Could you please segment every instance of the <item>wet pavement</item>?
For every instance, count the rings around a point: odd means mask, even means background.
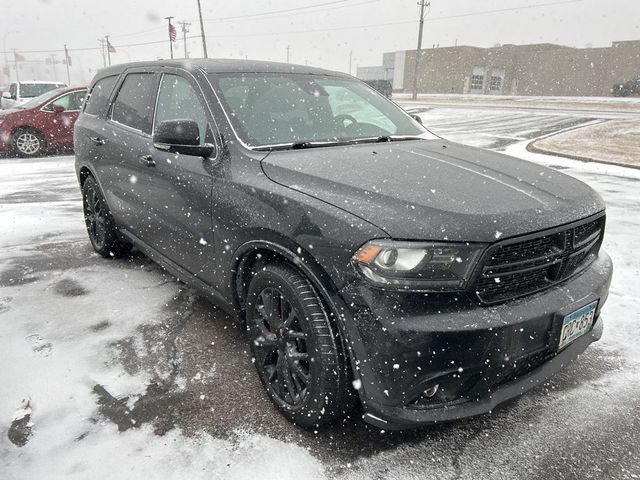
[[[178,429],[186,438],[202,434],[236,443],[240,432],[250,432],[300,446],[321,462],[327,478],[381,479],[392,478],[482,479],[487,478],[578,478],[583,479],[640,478],[640,367],[638,334],[617,331],[628,327],[615,319],[605,325],[615,333],[590,347],[577,361],[539,388],[480,417],[406,432],[384,432],[363,423],[359,409],[342,421],[316,431],[306,431],[287,422],[270,403],[254,370],[245,333],[232,319],[136,251],[124,258],[103,259],[93,253],[84,232],[79,193],[73,175],[71,156],[30,160],[0,159],[0,191],[0,224],[8,235],[0,241],[0,323],[21,322],[25,325],[15,342],[27,342],[34,360],[45,368],[63,346],[81,342],[99,347],[94,354],[111,375],[95,375],[78,369],[82,392],[69,395],[80,398],[88,415],[74,434],[75,442],[87,441],[93,424],[112,424],[121,433],[150,426],[157,437]],[[609,303],[617,305],[605,311],[605,318],[626,312],[639,321],[638,310],[624,307],[639,302],[624,289],[630,281],[640,281],[637,261],[620,261],[619,257],[635,246],[628,244],[631,233],[640,231],[640,200],[628,192],[636,191],[637,180],[581,173],[573,167],[557,165],[590,183],[604,195],[610,207],[607,236],[617,268],[626,272],[613,287]],[[482,127],[456,122],[451,113],[438,108],[428,112],[442,133],[453,132],[457,140],[469,138],[469,143],[488,141],[494,149],[559,128],[571,127],[577,119],[522,118],[518,132],[506,127],[501,117],[479,118]],[[26,448],[38,434],[38,406],[47,400],[34,397],[34,412],[20,418],[0,417],[0,430],[6,442],[0,445],[0,469],[16,461],[12,449]],[[24,394],[34,395],[10,374],[0,375],[0,400],[19,409]],[[73,309],[82,327],[57,336],[50,314],[64,308]],[[144,379],[143,389],[128,389],[111,378]],[[37,309],[39,298],[51,298],[54,303],[50,311],[45,302]],[[630,344],[621,345],[627,335]]]

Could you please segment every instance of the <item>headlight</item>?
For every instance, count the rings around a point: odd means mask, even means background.
[[[459,290],[464,288],[485,246],[471,243],[399,242],[387,240],[373,240],[361,247],[352,258],[356,267],[369,281],[379,286],[392,286],[415,290],[430,291]]]

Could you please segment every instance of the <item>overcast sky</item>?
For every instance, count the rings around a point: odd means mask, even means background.
[[[353,52],[352,67],[380,64],[383,52],[416,48],[417,38],[418,0],[271,0],[237,1],[201,0],[210,57],[245,58],[285,61],[289,45],[291,63],[309,64],[344,71],[349,70],[349,53]],[[459,45],[492,46],[498,43],[527,43],[550,42],[579,47],[610,45],[612,41],[640,39],[640,0],[483,0],[431,0],[431,8],[426,18],[423,47]],[[112,63],[169,57],[168,43],[137,46],[124,45],[167,40],[166,15],[176,16],[175,21],[191,21],[189,36],[199,34],[197,0],[3,0],[0,18],[0,40],[2,49],[23,51],[61,49],[66,42],[70,49],[99,47],[98,38],[108,34],[118,53],[112,55]],[[102,65],[102,56],[99,50],[71,51],[73,60],[72,83],[87,82]],[[187,48],[192,57],[203,56],[200,38],[187,39]],[[22,53],[28,61],[43,60],[49,53]],[[177,58],[184,55],[184,45],[181,41],[174,44]],[[58,65],[57,76],[62,80],[66,79],[63,66]],[[60,61],[64,54],[54,53]],[[183,35],[177,25],[180,40]]]

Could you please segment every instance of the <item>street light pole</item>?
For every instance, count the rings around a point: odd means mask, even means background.
[[[19,75],[18,59],[18,55],[16,49],[13,49],[14,58],[14,62],[16,77],[16,82],[18,83],[20,82]]]
[[[99,38],[98,40],[101,46],[101,51],[103,63],[103,67],[106,67],[105,45],[105,43],[104,38]]]
[[[418,82],[419,61],[421,54],[421,49],[423,33],[423,29],[425,13],[425,9],[430,6],[430,2],[425,0],[420,0],[419,4],[420,6],[419,28],[418,39],[418,43],[415,56],[414,76],[413,81],[413,88],[412,99],[417,100]]]
[[[353,51],[350,51],[349,56],[349,73],[351,76],[352,72],[352,59]]]
[[[200,0],[197,0],[200,27],[201,31],[202,44],[203,48],[203,56],[205,59],[208,58],[207,47],[204,28],[202,13]]]
[[[19,33],[16,31],[9,31],[4,33],[3,40],[3,45],[4,57],[6,73],[7,79],[7,83],[11,82],[10,74],[10,70],[8,57],[8,53],[6,45],[7,36],[13,33]]]
[[[287,45],[286,54],[286,63],[288,64],[290,61],[290,45]]]
[[[69,67],[70,59],[67,46],[65,43],[64,47],[65,57],[66,70],[67,74],[68,85],[71,85],[70,76],[70,71]]]

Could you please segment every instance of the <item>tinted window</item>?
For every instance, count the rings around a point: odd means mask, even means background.
[[[195,121],[199,125],[200,139],[200,144],[204,144],[207,133],[208,122],[204,107],[193,88],[186,79],[175,75],[167,74],[163,76],[158,96],[156,115],[156,125],[164,121],[171,120],[186,119]]]
[[[156,93],[156,76],[151,73],[133,73],[127,75],[119,91],[113,106],[112,115],[112,119],[117,122],[143,132],[147,133],[151,133],[153,118],[153,110]]]
[[[110,96],[118,76],[111,76],[101,79],[95,83],[91,92],[87,99],[84,112],[93,115],[97,115],[104,113]]]

